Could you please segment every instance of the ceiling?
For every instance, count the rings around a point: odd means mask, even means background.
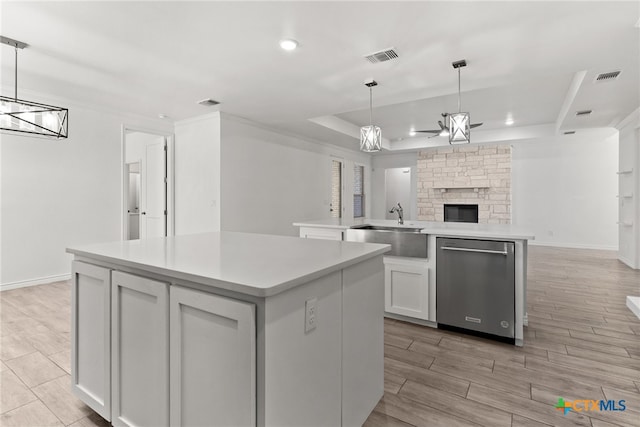
[[[502,2],[437,2],[433,1],[323,2],[189,2],[1,1],[1,34],[30,44],[19,55],[19,89],[56,96],[153,117],[161,113],[176,121],[212,111],[195,102],[209,97],[221,102],[219,110],[321,142],[357,149],[358,128],[369,122],[369,92],[363,81],[372,77],[380,84],[373,89],[374,122],[382,128],[386,149],[399,150],[448,141],[443,137],[409,136],[410,129],[436,129],[441,112],[456,112],[458,75],[450,63],[465,58],[468,66],[461,69],[462,109],[471,113],[472,121],[485,124],[471,132],[474,141],[510,137],[556,134],[564,131],[613,126],[640,106],[640,3],[636,1]],[[2,94],[13,93],[13,49],[1,46]],[[400,58],[372,65],[363,56],[391,46],[397,50]],[[277,43],[282,38],[295,38],[301,45],[293,52],[284,52]],[[615,81],[594,83],[597,73],[623,70]],[[593,109],[591,116],[575,117],[575,110]],[[504,122],[509,114],[515,121],[509,128]]]

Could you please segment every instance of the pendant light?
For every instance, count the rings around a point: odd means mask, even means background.
[[[375,80],[369,80],[364,83],[369,88],[370,94],[370,125],[361,127],[360,132],[360,150],[366,152],[376,152],[381,150],[381,131],[379,127],[373,125],[372,118],[372,88],[378,84]]]
[[[454,69],[458,69],[458,113],[453,113],[448,115],[449,125],[449,144],[459,144],[470,143],[470,118],[469,113],[461,112],[460,75],[460,68],[465,67],[466,65],[466,60],[460,60],[452,63]]]
[[[67,138],[68,134],[68,109],[25,100],[18,99],[17,90],[17,69],[18,49],[23,49],[29,45],[19,41],[2,36],[0,36],[0,43],[12,46],[15,50],[15,88],[14,97],[0,96],[0,131],[5,132],[30,134],[58,139]]]

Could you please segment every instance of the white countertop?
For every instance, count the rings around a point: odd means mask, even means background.
[[[293,237],[230,232],[219,232],[96,244],[66,248],[68,252],[78,256],[152,272],[178,279],[187,280],[245,294],[262,297],[270,296],[386,252],[390,249],[389,245],[309,239]]]
[[[361,218],[355,219],[344,219],[333,218],[322,220],[302,221],[294,223],[293,226],[304,227],[330,228],[345,230],[354,226],[367,224],[374,225],[407,227],[410,228],[422,228],[422,233],[443,236],[448,236],[478,238],[483,238],[521,240],[532,240],[536,237],[530,230],[509,224],[485,224],[450,222],[440,222],[405,220],[404,225],[399,225],[396,220],[365,219]]]

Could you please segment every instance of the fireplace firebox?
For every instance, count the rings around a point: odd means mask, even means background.
[[[478,204],[444,204],[444,222],[459,222],[478,223]]]

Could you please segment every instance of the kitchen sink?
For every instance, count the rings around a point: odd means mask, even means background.
[[[391,245],[391,251],[384,255],[407,257],[427,258],[427,234],[420,234],[421,228],[409,227],[381,226],[369,225],[361,225],[345,230],[345,241],[376,243],[387,244]]]
[[[393,226],[386,226],[364,225],[356,226],[351,227],[352,229],[367,230],[390,231],[406,232],[415,233],[419,233],[421,230],[421,228],[417,228],[398,226],[397,227]]]

